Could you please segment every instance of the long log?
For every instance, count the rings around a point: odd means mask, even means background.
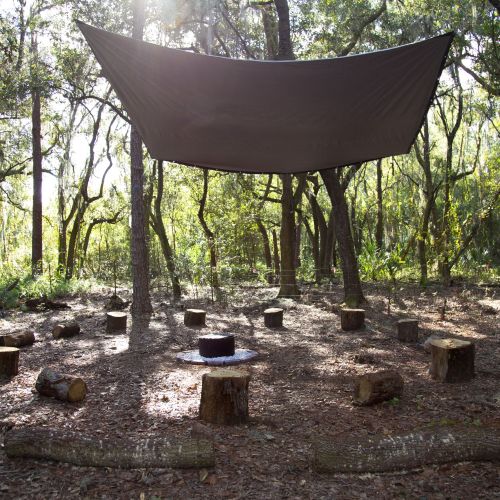
[[[35,333],[31,330],[25,330],[25,331],[9,334],[7,334],[0,336],[0,346],[13,347],[19,348],[20,347],[31,345],[35,342]]]
[[[490,428],[457,427],[451,428],[444,427],[432,430],[420,431],[407,434],[391,436],[378,436],[346,439],[341,438],[333,442],[319,442],[314,445],[313,467],[317,472],[382,472],[398,470],[419,468],[425,465],[470,461],[500,461],[500,429]]]
[[[159,468],[167,467],[180,468],[194,468],[211,467],[215,465],[215,457],[213,443],[207,440],[155,438],[114,440],[97,437],[84,436],[79,433],[66,430],[62,431],[36,427],[10,430],[5,436],[4,447],[7,456],[43,459],[70,463],[80,466],[132,468],[144,468],[148,467]]]

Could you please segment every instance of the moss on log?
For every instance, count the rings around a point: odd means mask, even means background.
[[[77,432],[53,430],[44,428],[11,429],[6,435],[4,447],[6,454],[10,457],[21,457],[51,460],[75,464],[80,466],[103,467],[138,468],[155,467],[193,468],[210,467],[215,466],[215,459],[213,443],[206,440],[157,438],[116,440],[97,437],[84,436]]]
[[[406,434],[391,436],[358,437],[347,439],[340,437],[335,441],[331,442],[323,441],[316,443],[313,448],[313,467],[318,472],[382,472],[398,470],[419,468],[425,465],[469,461],[500,461],[500,429],[490,428],[455,427],[451,428],[444,428],[414,432]]]

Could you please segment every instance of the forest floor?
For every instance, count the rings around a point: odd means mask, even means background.
[[[35,313],[14,311],[0,321],[0,334],[32,327],[38,336],[35,345],[22,349],[18,376],[0,382],[0,443],[6,431],[14,427],[40,426],[117,439],[150,436],[207,436],[215,440],[216,467],[207,471],[160,469],[128,470],[82,467],[48,461],[7,458],[0,444],[0,498],[185,498],[271,499],[278,498],[386,498],[455,499],[500,498],[500,471],[496,463],[463,463],[432,466],[397,473],[320,475],[311,470],[311,443],[318,439],[398,433],[443,425],[461,424],[500,427],[500,334],[498,304],[499,289],[463,284],[446,289],[430,287],[424,291],[415,285],[400,285],[388,311],[388,285],[367,285],[366,329],[354,332],[342,332],[338,313],[343,291],[338,287],[306,290],[301,300],[273,300],[277,288],[240,288],[222,305],[194,299],[184,301],[184,307],[201,306],[207,309],[207,326],[201,330],[184,326],[182,308],[170,306],[161,296],[154,296],[154,312],[149,321],[129,321],[127,334],[106,334],[104,305],[111,291],[104,289],[80,297],[65,297],[72,310]],[[210,367],[180,364],[175,359],[177,352],[196,348],[198,334],[222,331],[236,334],[237,347],[257,350],[260,356],[252,363],[238,367],[251,371],[249,407],[251,417],[248,425],[229,427],[201,424],[197,418],[202,376]],[[467,384],[444,384],[433,381],[428,373],[430,358],[421,345],[405,345],[396,340],[395,321],[407,317],[419,318],[422,340],[431,335],[471,339],[476,343],[476,378]],[[358,374],[386,368],[398,370],[404,378],[405,388],[402,399],[369,407],[352,406],[353,378]],[[90,389],[84,402],[71,404],[37,395],[33,388],[38,374],[44,366],[85,378]],[[64,340],[52,340],[52,325],[66,319],[75,319],[81,323],[82,335]],[[272,330],[263,327],[262,310],[278,304],[285,308],[284,327]],[[355,354],[368,353],[374,358],[371,364],[356,363]],[[447,297],[444,320],[438,310]]]

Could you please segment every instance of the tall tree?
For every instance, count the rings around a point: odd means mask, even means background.
[[[146,236],[146,222],[144,202],[144,177],[142,140],[136,127],[132,123],[130,135],[131,182],[131,259],[133,290],[133,299],[131,308],[132,314],[138,315],[151,313],[152,309],[149,288],[149,260]],[[142,40],[145,21],[145,0],[134,0],[133,7],[133,38]]]

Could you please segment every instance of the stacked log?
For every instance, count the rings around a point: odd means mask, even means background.
[[[4,335],[0,336],[0,346],[11,347],[15,347],[19,348],[25,346],[32,345],[35,340],[35,333],[31,330],[26,330],[26,331],[9,334]]]
[[[341,311],[341,326],[342,330],[349,331],[361,329],[364,325],[365,317],[365,312],[363,309],[359,309],[343,308]]]
[[[200,419],[212,423],[222,425],[232,425],[245,423],[248,419],[248,388],[250,377],[249,373],[243,371],[224,369],[219,369],[210,373],[204,374],[202,378],[202,392],[200,404]]]
[[[52,331],[53,337],[56,339],[64,338],[68,338],[80,334],[80,327],[78,323],[74,321],[66,323],[62,323],[55,325]]]
[[[52,460],[69,463],[80,466],[99,467],[142,468],[193,468],[212,467],[216,464],[213,443],[207,440],[166,438],[128,439],[104,439],[100,436],[96,437],[84,436],[80,433],[63,430],[52,430],[44,428],[11,429],[5,436],[4,448],[8,457],[21,457]]]
[[[0,349],[0,376],[5,376],[9,377],[14,376],[18,374],[19,354],[19,349],[15,347],[8,347],[2,346]]]
[[[284,312],[282,308],[269,308],[264,311],[264,323],[266,327],[271,328],[283,327],[283,312]]]
[[[49,368],[44,368],[38,376],[35,386],[36,390],[41,394],[46,396],[53,397],[62,401],[75,402],[81,401],[85,398],[87,391],[87,385],[81,378],[58,373]]]
[[[436,338],[429,342],[432,357],[431,362],[430,373],[433,379],[443,382],[452,383],[470,381],[474,376],[474,368],[475,348],[472,342],[449,338],[447,339],[440,339]]]
[[[354,397],[354,403],[357,405],[366,406],[375,404],[401,396],[404,384],[402,377],[397,372],[389,370],[385,370],[377,372],[365,374],[357,377],[355,386]]]
[[[186,309],[184,316],[184,324],[187,326],[205,326],[206,316],[206,311],[199,309]]]

